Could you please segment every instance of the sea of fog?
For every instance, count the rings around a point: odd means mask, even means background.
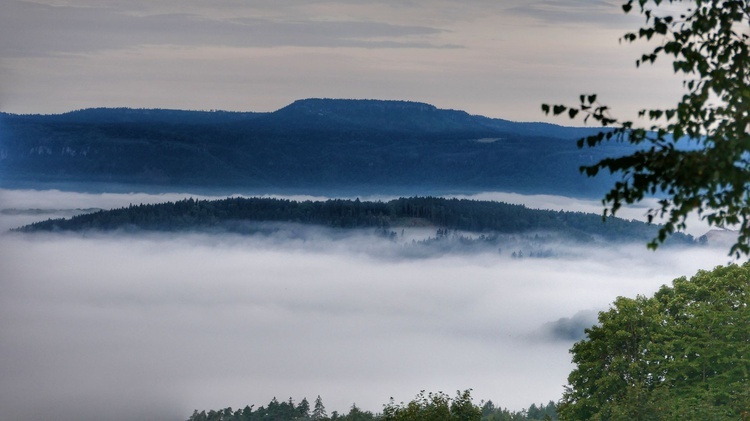
[[[421,390],[449,392],[471,388],[476,401],[491,399],[496,405],[516,410],[559,398],[571,367],[568,350],[585,327],[595,323],[596,314],[619,296],[649,295],[675,278],[730,262],[725,248],[662,249],[653,253],[642,244],[587,249],[572,245],[565,258],[513,259],[506,254],[486,253],[398,259],[391,243],[369,234],[299,239],[212,234],[17,234],[6,230],[31,222],[98,209],[183,199],[187,194],[89,194],[54,191],[0,190],[0,405],[4,418],[19,420],[144,419],[185,420],[194,410],[266,405],[272,398],[313,401],[320,394],[328,411],[347,412],[351,404],[378,413],[389,399],[408,401]],[[485,193],[471,198],[523,203],[531,207],[598,212],[601,204],[558,197]],[[631,208],[625,217],[644,217],[644,209]]]

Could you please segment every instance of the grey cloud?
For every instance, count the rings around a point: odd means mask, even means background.
[[[175,45],[214,45],[236,47],[265,47],[288,46],[317,47],[412,48],[454,48],[458,46],[432,43],[429,38],[442,32],[442,29],[420,26],[402,26],[379,22],[357,21],[272,20],[250,17],[223,19],[189,13],[154,14],[141,16],[103,7],[76,7],[54,6],[17,1],[11,1],[4,5],[0,20],[0,54],[7,57],[46,55],[52,53],[86,53],[109,49],[133,48],[142,45],[164,44]]]
[[[572,24],[583,23],[609,27],[614,24],[620,24],[627,19],[622,11],[620,1],[604,0],[539,0],[525,2],[521,5],[508,8],[506,12],[519,16],[531,18],[549,24]]]
[[[681,94],[679,81],[672,85],[673,73],[665,65],[662,73],[642,79],[616,43],[619,19],[626,19],[615,2],[507,0],[324,1],[194,0],[114,0],[105,2],[93,0],[0,1],[0,110],[19,113],[52,113],[87,107],[114,106],[268,111],[309,96],[406,99],[432,103],[443,108],[459,108],[475,114],[530,121],[541,119],[539,103],[575,98],[583,88],[620,101],[609,105],[620,110],[620,115],[636,114],[646,101],[657,104]],[[285,49],[248,48],[246,52],[215,47],[293,46]],[[307,46],[356,47],[350,48],[302,48]]]

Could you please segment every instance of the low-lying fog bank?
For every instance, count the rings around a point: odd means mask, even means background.
[[[592,249],[576,247],[566,258],[514,259],[507,253],[450,254],[414,259],[394,259],[380,252],[394,246],[386,239],[361,233],[340,238],[298,239],[281,237],[195,234],[142,235],[33,235],[5,234],[0,236],[0,350],[0,408],[7,419],[186,419],[194,410],[266,404],[273,397],[312,400],[320,394],[328,411],[346,411],[352,403],[377,413],[392,395],[397,401],[410,399],[420,390],[448,392],[472,387],[474,397],[514,409],[559,398],[571,366],[568,350],[583,328],[594,322],[597,310],[606,308],[618,295],[650,294],[676,277],[728,262],[727,249],[700,248],[647,251],[644,244]],[[0,209],[79,209],[127,206],[121,200],[148,203],[179,199],[186,196],[108,196],[44,192],[0,191]],[[4,228],[17,223],[21,215],[0,214]]]

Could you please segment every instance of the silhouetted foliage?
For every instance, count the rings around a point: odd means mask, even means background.
[[[597,95],[580,95],[578,106],[542,105],[542,112],[574,118],[580,114],[612,129],[582,138],[578,145],[599,149],[611,140],[638,148],[626,155],[610,156],[580,169],[591,177],[605,171],[618,176],[605,197],[606,211],[614,213],[623,205],[641,201],[648,195],[661,194],[662,198],[651,212],[652,217],[663,216],[667,221],[649,245],[655,249],[668,235],[685,228],[688,215],[695,213],[710,224],[719,227],[738,226],[738,236],[731,253],[750,255],[750,99],[750,0],[628,0],[621,6],[625,14],[638,9],[646,25],[621,37],[625,42],[650,41],[653,49],[641,55],[635,64],[653,63],[659,58],[671,60],[674,73],[683,80],[684,93],[674,106],[662,109],[642,109],[638,116],[647,120],[651,126],[642,127],[631,121],[621,121],[612,116],[610,108],[597,100]]]
[[[394,404],[393,400],[384,406],[382,417],[383,421],[412,421],[429,420],[452,421],[480,421],[482,417],[482,410],[472,402],[470,390],[457,391],[456,397],[452,399],[444,393],[440,392],[435,393],[431,392],[425,395],[423,390],[409,403]]]
[[[600,216],[584,213],[528,209],[524,206],[495,202],[424,197],[402,198],[386,202],[372,202],[355,200],[299,201],[268,198],[234,198],[210,201],[189,199],[158,204],[134,205],[124,208],[79,215],[71,218],[42,221],[20,228],[24,232],[44,231],[125,230],[144,230],[165,231],[215,229],[233,232],[257,232],[265,228],[246,224],[246,222],[282,222],[320,225],[335,228],[376,228],[390,236],[397,235],[390,228],[408,226],[439,226],[435,241],[445,237],[449,229],[481,233],[487,233],[476,240],[464,239],[467,244],[478,241],[491,244],[495,240],[491,233],[520,233],[544,231],[562,233],[570,239],[586,242],[599,238],[611,241],[642,241],[652,236],[657,228],[646,223],[612,218],[603,221]],[[674,238],[684,243],[692,243],[692,237],[682,235]]]

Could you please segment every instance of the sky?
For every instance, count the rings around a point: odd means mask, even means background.
[[[316,229],[303,241],[297,237],[190,234],[145,235],[63,234],[20,235],[6,232],[9,227],[69,214],[69,209],[118,207],[133,202],[153,203],[180,198],[180,194],[90,194],[58,191],[0,190],[0,239],[0,407],[5,418],[17,420],[185,420],[196,410],[265,405],[274,397],[280,400],[322,397],[328,411],[347,412],[352,404],[377,413],[392,396],[397,402],[410,400],[421,390],[449,393],[470,388],[476,404],[485,399],[514,410],[559,399],[571,367],[569,349],[584,327],[593,325],[598,310],[605,310],[617,296],[649,295],[671,280],[729,262],[726,247],[648,251],[644,244],[590,247],[559,243],[560,256],[543,259],[512,259],[509,251],[400,258],[398,245],[362,231],[343,236]],[[552,196],[517,198],[526,202],[581,209],[591,203]],[[8,211],[35,210],[27,214]]]
[[[91,107],[171,108],[201,110],[274,111],[298,99],[314,97],[411,100],[485,116],[520,121],[554,121],[561,124],[574,124],[566,120],[545,118],[539,109],[542,103],[575,103],[580,93],[595,93],[621,117],[632,118],[644,106],[672,105],[680,94],[680,83],[664,63],[637,69],[634,63],[646,46],[619,44],[621,34],[638,28],[642,18],[623,14],[618,0],[318,0],[300,1],[216,0],[211,2],[192,0],[3,0],[0,4],[0,111],[14,113],[57,113]]]

